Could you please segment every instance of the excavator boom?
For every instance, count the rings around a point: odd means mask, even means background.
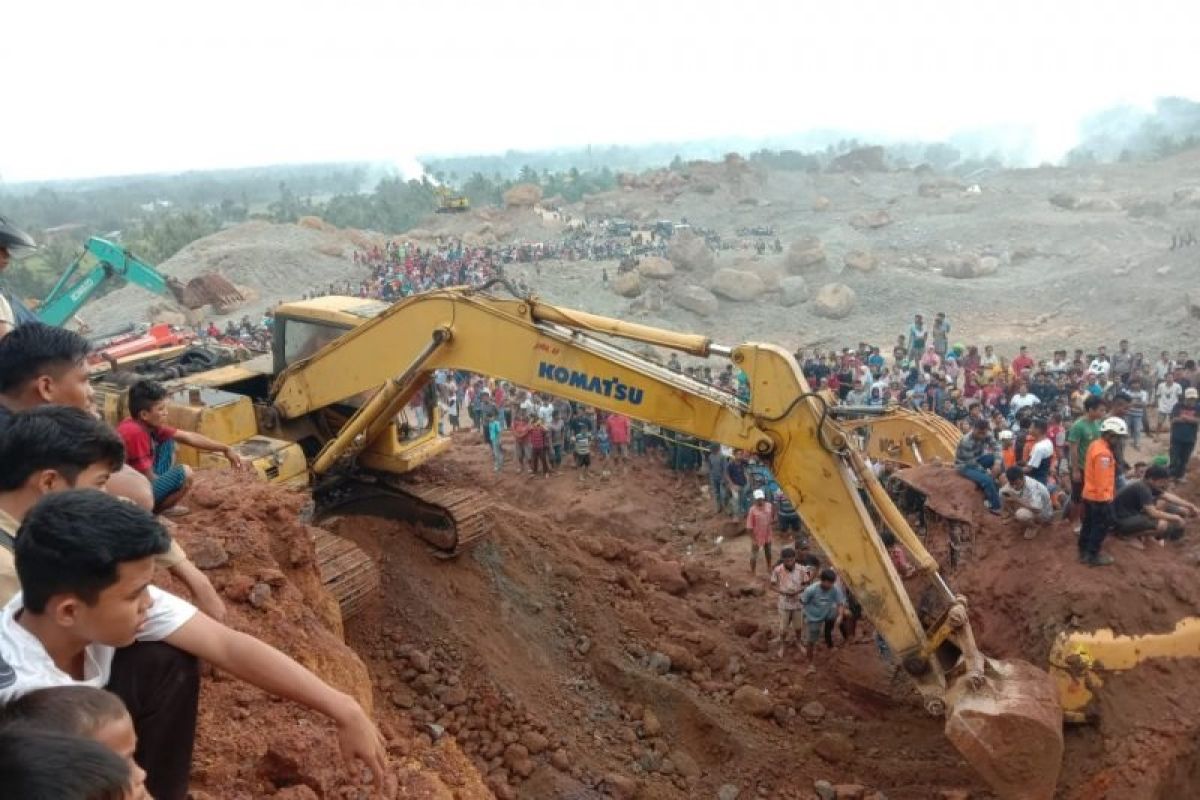
[[[119,245],[98,237],[90,237],[83,250],[66,269],[50,292],[39,304],[35,312],[37,319],[47,324],[58,326],[66,325],[104,284],[112,279],[120,277],[154,294],[171,297],[182,306],[196,308],[214,301],[208,297],[199,297],[195,291],[183,286],[177,279],[166,276]],[[226,288],[222,294],[228,295],[226,305],[232,306],[235,294],[238,300],[244,299],[231,284],[218,276],[205,276],[200,282],[217,283]],[[90,255],[96,262],[93,267],[77,278],[83,267],[83,259]]]
[[[498,299],[478,290],[450,289],[410,297],[287,368],[273,386],[273,405],[282,419],[297,418],[374,388],[377,393],[347,421],[312,464],[318,476],[352,463],[437,369],[459,369],[484,374],[757,454],[769,462],[779,483],[920,692],[929,711],[947,717],[946,733],[1003,799],[1044,800],[1052,796],[1062,755],[1061,713],[1050,677],[1028,664],[995,662],[979,653],[971,633],[965,599],[952,593],[936,570],[936,564],[830,415],[826,399],[810,391],[793,357],[779,347],[755,342],[724,349],[703,337],[684,335],[555,307],[533,299]],[[600,334],[673,348],[698,355],[726,355],[749,376],[750,403],[680,375],[600,338]],[[946,608],[928,629],[922,624],[874,526],[867,502],[912,552]]]

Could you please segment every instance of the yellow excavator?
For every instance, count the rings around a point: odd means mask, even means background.
[[[810,391],[791,354],[773,345],[753,343],[725,348],[702,336],[681,334],[548,305],[531,298],[499,299],[481,290],[450,289],[409,297],[283,369],[271,391],[271,405],[280,420],[301,420],[368,391],[374,394],[340,425],[310,463],[318,481],[338,474],[345,480],[333,505],[359,511],[386,510],[390,490],[404,482],[379,472],[378,441],[394,436],[395,416],[420,397],[435,370],[456,369],[484,374],[757,454],[769,463],[779,483],[916,686],[929,712],[946,718],[945,733],[1002,798],[1037,800],[1052,797],[1062,757],[1062,717],[1054,683],[1046,673],[1024,662],[992,660],[979,651],[972,635],[966,599],[954,593],[938,573],[937,565],[831,415],[825,399]],[[752,391],[749,403],[664,368],[613,342],[620,339],[673,349],[699,357],[725,356],[747,373]],[[874,510],[913,555],[921,572],[942,599],[941,614],[928,628],[924,627],[880,540],[860,487]],[[362,484],[364,470],[373,480]]]
[[[457,369],[486,375],[754,453],[769,463],[778,481],[919,692],[927,712],[944,718],[947,735],[1002,799],[1045,800],[1053,795],[1063,750],[1061,709],[1051,677],[1025,662],[990,660],[974,643],[966,599],[950,590],[933,559],[867,466],[852,433],[857,421],[836,422],[828,400],[808,388],[792,356],[774,345],[754,343],[725,348],[702,336],[676,333],[545,304],[533,298],[500,299],[483,289],[448,289],[410,297],[392,306],[349,298],[322,298],[277,308],[273,354],[189,376],[179,382],[170,412],[172,423],[248,448],[257,469],[269,479],[304,481],[306,461],[318,513],[362,513],[415,518],[426,538],[448,553],[487,531],[479,497],[468,489],[432,486],[407,473],[445,448],[430,405],[430,384],[436,370]],[[725,357],[746,372],[752,389],[749,403],[667,369],[616,343],[620,340],[672,349],[700,357]],[[908,549],[923,578],[941,600],[936,620],[924,626],[877,533],[872,510]],[[870,437],[881,454],[895,450],[883,440],[900,438],[902,462],[929,457],[933,450],[921,436],[885,428],[882,416]],[[335,536],[318,541],[319,557],[328,562],[350,559],[356,567],[341,567],[359,601],[373,583],[351,572],[366,565]],[[110,417],[122,391],[116,381],[100,395]]]

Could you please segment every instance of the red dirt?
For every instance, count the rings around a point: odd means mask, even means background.
[[[453,450],[423,471],[420,480],[475,486],[491,500],[497,533],[452,562],[434,559],[407,524],[344,516],[325,525],[359,544],[380,563],[384,587],[376,603],[346,625],[346,641],[366,662],[377,718],[388,735],[408,796],[560,798],[605,796],[656,798],[713,797],[725,783],[740,787],[742,797],[811,798],[814,779],[861,786],[866,798],[991,797],[900,678],[894,681],[860,626],[859,640],[831,654],[820,649],[820,672],[810,677],[791,649],[783,662],[765,650],[775,608],[760,578],[750,579],[738,525],[712,515],[700,481],[643,461],[627,476],[600,476],[581,486],[571,468],[547,480],[491,471],[489,453],[473,434],[458,434]],[[1200,602],[1194,555],[1188,546],[1138,552],[1114,542],[1119,565],[1102,571],[1077,565],[1069,528],[1061,526],[1028,543],[998,520],[982,520],[971,551],[948,580],[970,598],[975,633],[986,653],[1043,664],[1056,632],[1073,619],[1082,629],[1109,625],[1121,632],[1165,631]],[[232,622],[300,656],[359,697],[367,690],[361,663],[339,642],[311,564],[295,553],[312,553],[293,514],[301,498],[281,499],[281,489],[240,487],[234,501],[228,479],[219,479],[180,532],[186,546],[195,546],[197,530],[226,545],[233,564],[210,572],[232,596],[263,568],[285,574],[266,609],[232,602]],[[1166,798],[1192,795],[1199,768],[1189,749],[1197,731],[1187,712],[1200,698],[1200,665],[1148,665],[1107,680],[1099,726],[1069,731],[1060,798]],[[326,722],[226,680],[207,682],[195,787],[213,797],[265,796],[304,783],[322,797],[358,797],[343,777]],[[263,753],[275,748],[302,764],[300,781]],[[661,675],[649,666],[654,652],[670,655],[672,670]],[[447,733],[430,743],[429,724]]]
[[[209,577],[225,597],[230,625],[279,647],[336,687],[358,698],[370,710],[372,698],[371,678],[359,657],[343,642],[340,617],[335,600],[322,588],[314,563],[311,538],[297,516],[306,496],[277,487],[246,482],[240,475],[207,472],[188,501],[193,513],[180,519],[175,533],[185,548],[204,565],[219,563],[225,553],[229,563],[208,570]],[[319,715],[270,696],[209,668],[203,684],[197,748],[192,777],[192,796],[198,800],[257,798],[364,798],[372,795],[357,785],[342,764],[331,724]],[[382,721],[381,728],[388,740],[395,781],[403,798],[490,798],[453,742],[444,741],[434,748],[409,726]],[[162,582],[187,597],[168,577]]]

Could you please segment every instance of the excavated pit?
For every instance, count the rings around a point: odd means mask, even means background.
[[[375,517],[341,515],[327,527],[361,547],[379,567],[380,589],[345,626],[345,647],[329,596],[318,586],[308,530],[295,521],[304,496],[265,486],[231,488],[229,476],[205,476],[179,537],[229,600],[232,624],[265,637],[373,705],[403,782],[413,797],[711,797],[728,784],[751,796],[810,798],[815,779],[843,785],[850,796],[908,799],[992,795],[942,735],[941,721],[926,717],[910,688],[880,660],[868,635],[821,657],[819,673],[808,675],[792,650],[781,662],[767,640],[774,624],[773,601],[747,571],[746,544],[734,522],[711,515],[699,481],[648,463],[580,485],[572,469],[548,479],[491,472],[489,451],[472,435],[460,433],[451,452],[427,468],[429,481],[473,487],[488,499],[496,519],[496,533],[453,561],[436,558],[409,524]],[[992,656],[1044,663],[1051,641],[1064,626],[1110,626],[1127,633],[1165,630],[1200,602],[1192,545],[1136,553],[1115,542],[1120,566],[1103,572],[1074,565],[1070,528],[1055,529],[1031,542],[989,517],[975,531],[971,557],[950,573],[952,586],[967,595],[980,646]],[[1200,672],[1194,662],[1170,661],[1107,677],[1098,724],[1067,731],[1065,761],[1057,797],[1076,799],[1190,797],[1197,783],[1196,727],[1189,712],[1200,703]],[[301,784],[324,797],[354,797],[322,720],[218,676],[206,681],[195,785],[198,797],[281,797]],[[253,600],[259,583],[270,587],[266,600]]]

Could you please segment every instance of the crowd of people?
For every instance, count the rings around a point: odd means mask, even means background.
[[[1114,557],[1100,551],[1107,533],[1114,530],[1136,548],[1180,538],[1186,519],[1196,516],[1197,508],[1166,488],[1185,479],[1200,424],[1200,369],[1186,351],[1161,351],[1153,361],[1121,339],[1111,354],[1105,344],[1092,351],[1062,349],[1039,355],[1023,345],[1011,359],[997,354],[992,346],[953,344],[950,319],[938,312],[930,325],[919,314],[888,352],[866,342],[839,352],[796,353],[808,380],[850,406],[898,406],[937,414],[958,425],[962,432],[955,459],[958,473],[978,485],[991,514],[1011,513],[1030,539],[1052,520],[1065,516],[1073,522],[1081,561],[1098,566],[1112,564]],[[1163,444],[1163,454],[1142,458],[1143,445]]]
[[[174,461],[175,442],[222,453],[236,469],[243,466],[234,448],[166,425],[164,387],[144,380],[130,388],[129,417],[114,429],[97,417],[86,361],[91,344],[74,331],[28,322],[0,338],[0,658],[0,793],[7,797],[182,799],[187,796],[200,692],[200,661],[276,696],[302,704],[332,720],[347,766],[362,761],[382,785],[386,756],[382,737],[359,703],[268,644],[223,625],[224,605],[209,581],[171,539],[168,515],[185,513],[192,472]],[[151,584],[158,565],[172,571],[192,597],[193,603]]]

